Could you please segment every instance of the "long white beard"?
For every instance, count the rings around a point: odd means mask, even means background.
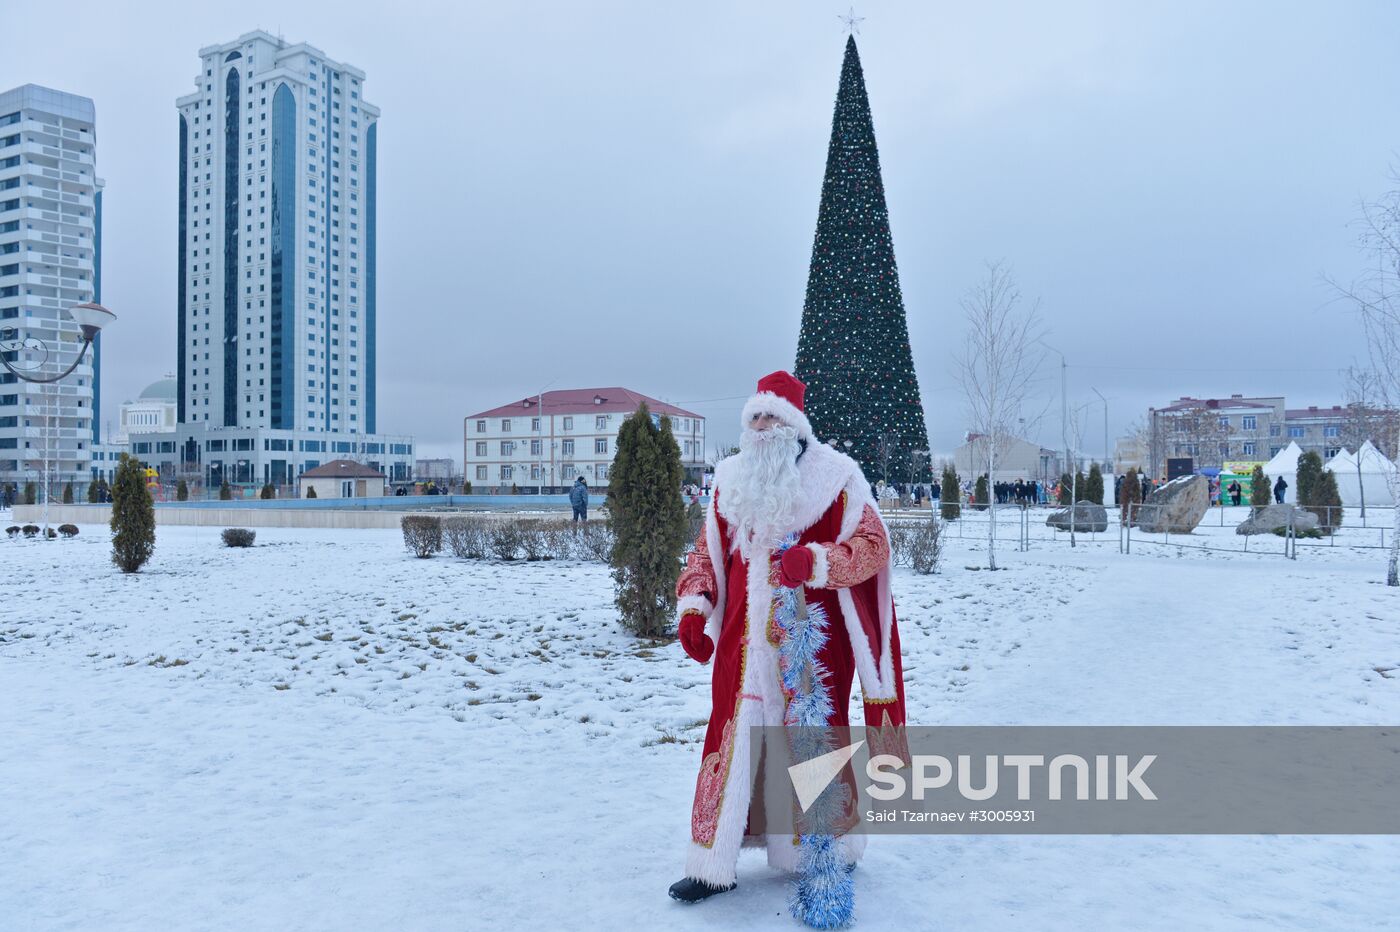
[[[797,459],[800,449],[796,428],[783,425],[760,431],[745,429],[740,440],[740,453],[736,455],[729,480],[721,491],[723,510],[734,525],[735,539],[747,557],[752,545],[772,546],[778,537],[791,531],[796,521],[802,491]]]

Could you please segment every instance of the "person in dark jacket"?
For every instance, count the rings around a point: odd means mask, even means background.
[[[573,521],[587,521],[588,489],[584,477],[578,476],[569,494],[569,498],[573,511]]]
[[[1242,489],[1237,480],[1233,480],[1227,488],[1227,490],[1230,495],[1233,506],[1239,506],[1241,502]]]
[[[1273,490],[1276,503],[1284,503],[1286,493],[1288,485],[1281,474],[1275,484]]]

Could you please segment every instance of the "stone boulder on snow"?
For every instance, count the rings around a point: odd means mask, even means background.
[[[1108,515],[1104,506],[1086,501],[1075,503],[1073,517],[1074,531],[1079,532],[1105,532],[1108,525]],[[1046,525],[1061,531],[1069,531],[1071,527],[1071,514],[1069,508],[1064,508],[1049,515],[1046,520]]]
[[[1135,511],[1137,527],[1148,533],[1168,533],[1189,534],[1196,528],[1207,512],[1210,506],[1208,479],[1201,474],[1175,479],[1154,490],[1143,504]]]
[[[1273,533],[1285,530],[1291,521],[1296,533],[1309,531],[1317,528],[1319,522],[1317,516],[1292,504],[1271,504],[1262,508],[1236,527],[1236,534],[1243,535]]]

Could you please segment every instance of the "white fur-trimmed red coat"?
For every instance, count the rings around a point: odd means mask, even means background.
[[[742,548],[732,532],[733,516],[726,514],[724,492],[732,459],[717,465],[712,502],[705,525],[678,583],[679,614],[700,613],[714,646],[711,712],[693,807],[687,875],[718,886],[732,883],[738,849],[744,841],[751,792],[748,727],[781,724],[787,701],[777,672],[781,632],[773,618],[773,598],[778,572],[771,546],[759,542]],[[894,731],[904,726],[904,698],[897,626],[891,594],[888,533],[858,464],[828,446],[812,443],[797,461],[802,493],[792,531],[814,555],[814,569],[805,591],[809,607],[821,605],[827,613],[829,642],[818,657],[826,668],[833,707],[832,725],[847,725],[850,689],[858,675],[864,702],[865,725]],[[767,838],[770,863],[792,870],[797,853],[790,835]],[[848,857],[859,857],[865,836],[844,838]]]

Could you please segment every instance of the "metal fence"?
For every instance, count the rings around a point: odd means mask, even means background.
[[[999,544],[1014,545],[1018,551],[1028,551],[1037,543],[1069,543],[1071,535],[1068,531],[1061,531],[1046,524],[1046,519],[1061,508],[1048,505],[999,504],[993,509],[988,506],[963,503],[960,507],[960,517],[946,522],[945,535],[947,539],[982,541],[992,538]],[[940,515],[939,503],[935,502],[932,509],[904,509],[885,512],[885,521],[889,523],[929,520]],[[1074,532],[1076,542],[1082,540],[1090,542],[1112,540],[1111,528],[1095,532],[1084,525]]]
[[[1203,551],[1273,555],[1296,559],[1299,550],[1320,549],[1376,550],[1389,548],[1394,536],[1395,507],[1368,505],[1364,516],[1358,508],[1313,506],[1307,510],[1319,516],[1318,526],[1327,530],[1313,537],[1288,521],[1279,533],[1237,534],[1236,528],[1255,513],[1251,506],[1212,506],[1200,522],[1188,531],[1174,530],[1157,520],[1165,505],[1158,503],[1134,503],[1131,507],[1131,520],[1124,523],[1120,507],[1106,507],[1107,525],[1102,531],[1081,525],[1072,532],[1048,526],[1045,519],[1063,508],[1043,505],[997,505],[994,524],[991,509],[962,504],[959,518],[945,522],[944,536],[946,540],[987,541],[990,535],[997,543],[1026,552],[1039,545],[1116,543],[1120,552],[1131,553],[1134,547],[1164,546]],[[896,509],[885,512],[887,524],[926,521],[940,515],[937,502],[932,509]]]
[[[1356,508],[1333,506],[1311,506],[1291,511],[1286,521],[1276,529],[1262,529],[1250,534],[1237,533],[1236,527],[1255,515],[1256,509],[1249,506],[1213,507],[1199,524],[1187,532],[1172,528],[1161,511],[1169,505],[1148,502],[1130,505],[1131,520],[1120,523],[1120,551],[1131,554],[1133,545],[1165,546],[1219,552],[1274,554],[1296,560],[1299,548],[1339,548],[1353,550],[1381,550],[1390,547],[1394,533],[1395,508],[1391,506],[1368,506],[1364,515]],[[1299,521],[1299,515],[1309,515],[1309,520]],[[1316,518],[1316,530],[1312,529],[1312,518]]]

